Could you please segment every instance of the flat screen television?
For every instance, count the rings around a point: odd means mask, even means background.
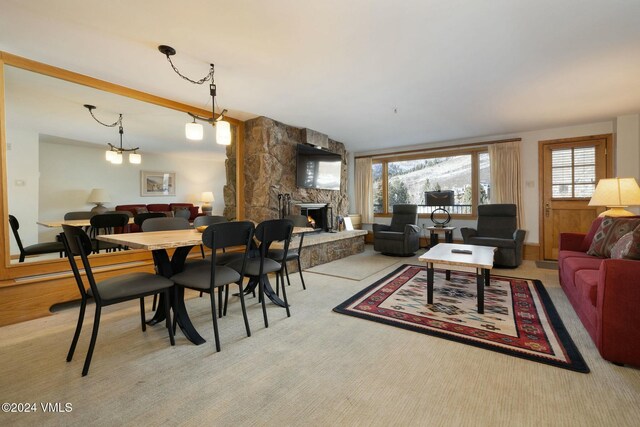
[[[443,191],[429,191],[425,192],[425,201],[427,206],[451,206],[455,205],[454,200],[454,191],[450,190]]]
[[[340,190],[342,163],[342,155],[333,153],[326,150],[303,144],[298,144],[297,149],[297,186],[303,188],[311,188],[331,190]]]

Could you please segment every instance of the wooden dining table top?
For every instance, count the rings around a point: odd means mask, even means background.
[[[96,236],[99,240],[126,246],[133,249],[157,250],[162,249],[167,249],[185,246],[194,246],[202,244],[202,233],[194,229],[129,233],[102,235]],[[293,234],[299,234],[309,232],[315,229],[307,227],[294,227]]]
[[[37,221],[37,224],[50,228],[61,227],[64,223],[64,225],[68,225],[80,227],[87,227],[91,226],[90,219],[79,219],[75,220],[65,220],[43,221]],[[134,220],[131,216],[128,223],[133,225]]]

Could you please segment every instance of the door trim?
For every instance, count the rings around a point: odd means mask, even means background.
[[[544,260],[544,168],[544,149],[550,145],[579,142],[593,140],[606,139],[606,144],[605,177],[609,178],[613,177],[614,139],[614,134],[601,134],[599,135],[593,135],[578,137],[565,138],[549,140],[542,140],[538,142],[538,172],[539,214],[539,251],[538,256],[540,260]]]

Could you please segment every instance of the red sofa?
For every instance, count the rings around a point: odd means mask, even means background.
[[[558,262],[560,283],[565,293],[603,358],[617,364],[627,364],[640,367],[640,261],[635,260],[598,258],[586,254],[603,218],[599,218],[594,221],[588,234],[568,233],[561,233]]]
[[[126,211],[131,213],[135,216],[138,212],[137,209],[141,208],[145,208],[150,212],[170,212],[174,210],[174,208],[188,208],[191,214],[189,220],[192,221],[198,216],[204,215],[203,213],[199,213],[199,207],[189,203],[172,203],[168,204],[139,204],[119,205],[115,207],[115,211]],[[135,224],[130,224],[129,232],[138,232],[142,230]]]

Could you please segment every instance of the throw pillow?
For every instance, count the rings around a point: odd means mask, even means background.
[[[145,213],[149,213],[148,209],[145,207],[139,207],[135,208],[136,213],[139,214]]]
[[[640,225],[640,219],[635,218],[605,217],[602,221],[598,229],[595,234],[592,242],[587,253],[589,255],[608,258],[611,256],[611,249],[620,238]]]
[[[616,259],[627,259],[640,260],[640,225],[633,231],[628,233],[621,237],[611,250],[611,258]]]

